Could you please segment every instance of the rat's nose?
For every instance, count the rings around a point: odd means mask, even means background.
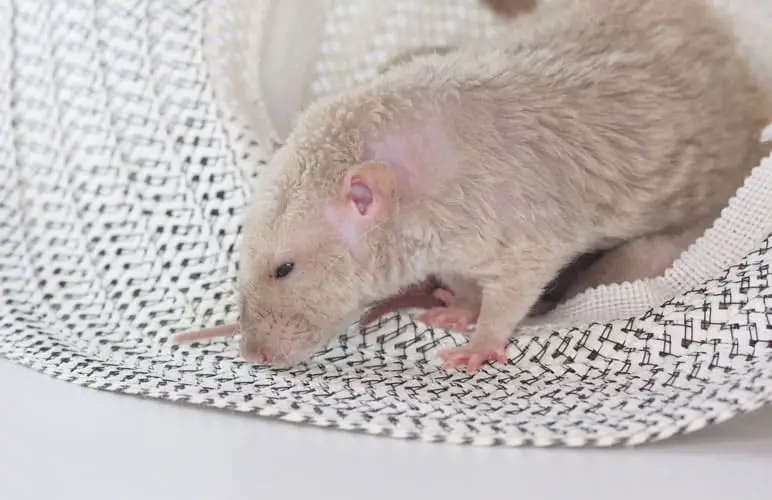
[[[248,340],[245,340],[242,345],[242,355],[248,360],[254,362],[263,364],[269,362],[269,359],[263,348],[256,342]]]

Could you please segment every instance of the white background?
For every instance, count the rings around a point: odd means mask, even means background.
[[[0,499],[5,500],[71,499],[90,500],[164,500],[381,499],[571,499],[614,500],[713,499],[751,500],[772,498],[772,407],[685,437],[636,449],[576,449],[480,448],[396,440],[295,425],[225,412],[96,391],[68,384],[0,359]]]

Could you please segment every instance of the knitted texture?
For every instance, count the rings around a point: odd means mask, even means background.
[[[411,47],[448,44],[460,36],[489,36],[500,25],[473,0],[384,1],[376,3],[324,0],[307,7],[325,15],[292,21],[293,0],[215,2],[148,0],[21,0],[0,5],[0,355],[61,379],[99,389],[240,411],[289,421],[397,437],[487,445],[590,445],[637,444],[685,433],[760,407],[772,399],[772,294],[769,290],[772,235],[772,158],[759,165],[710,231],[662,278],[589,291],[540,322],[523,328],[509,346],[507,366],[487,366],[474,376],[442,369],[436,351],[465,341],[463,336],[427,327],[406,314],[390,314],[362,334],[352,327],[308,362],[286,369],[255,366],[240,359],[234,339],[171,347],[172,333],[237,319],[235,285],[242,210],[252,193],[249,182],[267,161],[271,141],[281,141],[296,110],[315,97],[368,79],[383,61]],[[287,46],[304,48],[289,56]]]

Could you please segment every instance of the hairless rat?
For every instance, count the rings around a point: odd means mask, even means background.
[[[556,0],[512,22],[512,31],[488,42],[474,42],[447,53],[415,58],[349,91],[319,99],[298,115],[295,128],[255,181],[254,196],[246,212],[240,260],[240,311],[241,353],[249,360],[284,366],[305,360],[337,334],[353,313],[432,276],[454,291],[426,316],[427,323],[474,318],[476,326],[468,343],[439,352],[445,366],[475,370],[489,360],[505,362],[508,339],[557,273],[578,256],[654,235],[683,232],[716,215],[762,155],[758,136],[770,117],[770,105],[736,49],[731,30],[700,0]]]

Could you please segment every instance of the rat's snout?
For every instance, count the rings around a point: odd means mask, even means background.
[[[270,363],[269,362],[268,358],[264,352],[259,342],[253,338],[242,334],[242,337],[240,347],[241,355],[247,360],[253,363],[264,364]]]
[[[283,315],[278,315],[263,311],[243,311],[242,315],[240,352],[242,356],[249,361],[260,364],[281,365],[291,365],[311,356],[321,342],[321,329],[312,325],[308,318],[301,314]]]

